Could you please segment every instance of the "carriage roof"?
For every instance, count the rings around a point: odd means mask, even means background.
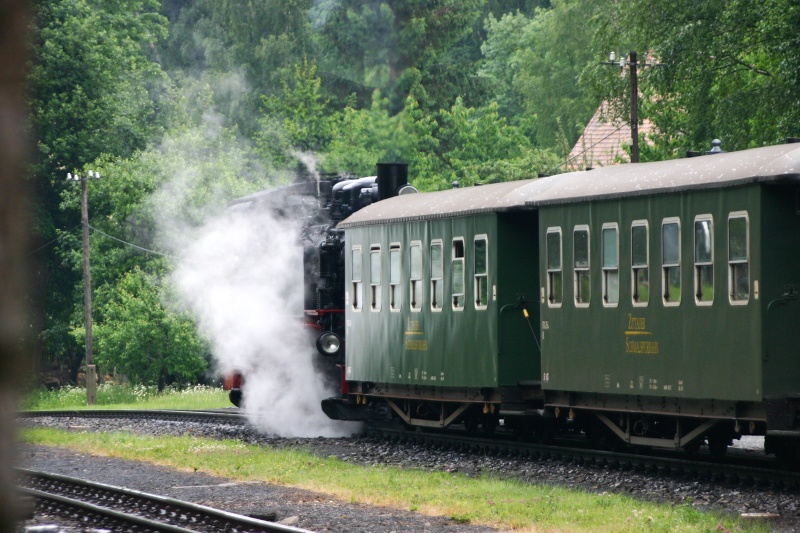
[[[786,144],[774,146],[682,159],[636,164],[625,164],[534,179],[493,184],[428,193],[404,195],[377,202],[355,213],[338,225],[342,228],[451,217],[493,212],[503,212],[535,208],[541,206],[659,194],[667,194],[690,190],[732,187],[749,183],[800,180],[800,144]]]

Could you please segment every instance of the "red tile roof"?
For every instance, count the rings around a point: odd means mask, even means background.
[[[630,161],[628,153],[623,149],[623,145],[629,145],[631,141],[631,133],[630,124],[619,119],[605,122],[609,115],[609,102],[603,101],[568,156],[567,169],[571,171],[602,167]],[[653,130],[652,123],[648,120],[644,120],[639,126],[640,137],[645,136]]]

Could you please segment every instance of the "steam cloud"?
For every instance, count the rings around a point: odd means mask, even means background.
[[[320,401],[334,393],[325,389],[323,379],[315,372],[312,364],[313,341],[303,329],[300,317],[303,304],[302,251],[298,244],[299,222],[271,217],[269,213],[248,211],[219,217],[203,226],[183,251],[183,259],[176,269],[175,279],[184,299],[196,315],[202,332],[210,339],[214,355],[222,372],[237,370],[245,372],[244,408],[249,418],[260,430],[282,436],[308,437],[350,435],[354,430],[354,425],[330,420],[321,412]]]
[[[244,409],[250,419],[261,431],[287,437],[345,436],[357,431],[356,425],[329,420],[321,410],[320,401],[335,394],[335,390],[326,390],[324,379],[314,371],[313,362],[319,356],[302,324],[303,292],[302,249],[299,244],[300,221],[277,218],[267,212],[254,210],[234,213],[224,207],[229,200],[253,190],[253,183],[268,185],[265,175],[283,183],[289,179],[285,170],[263,168],[245,140],[224,134],[224,118],[212,110],[203,110],[202,127],[163,141],[160,149],[163,174],[171,176],[150,199],[152,212],[158,220],[160,245],[179,257],[172,278],[183,304],[195,314],[200,332],[210,341],[218,372],[237,370],[245,374]]]

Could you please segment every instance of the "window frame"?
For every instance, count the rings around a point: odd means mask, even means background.
[[[553,308],[560,308],[563,304],[563,235],[561,226],[551,226],[546,229],[545,240],[545,249],[546,299],[548,307]],[[558,234],[559,255],[558,259],[559,263],[557,268],[550,268],[550,257],[549,234]],[[560,292],[558,302],[553,298],[554,294],[554,288],[556,277],[557,273],[560,280]]]
[[[750,223],[748,211],[744,210],[729,212],[727,222],[727,245],[728,251],[727,255],[728,271],[728,298],[730,305],[739,306],[745,306],[749,304],[752,292],[751,253]],[[731,230],[730,225],[732,219],[745,219],[745,260],[731,260]],[[747,299],[734,299],[734,277],[733,273],[734,269],[734,265],[740,265],[747,264]]]
[[[589,225],[585,224],[575,225],[573,229],[573,299],[576,308],[588,308],[591,304],[591,233]],[[586,232],[586,266],[578,267],[576,249],[577,241],[576,234],[579,232]],[[583,295],[583,291],[580,290],[581,286],[581,279],[584,275],[588,281],[589,292],[588,298],[579,300],[579,295]]]
[[[475,310],[487,310],[491,299],[491,294],[489,286],[489,242],[488,235],[484,233],[482,234],[476,234],[473,238],[473,292],[474,296],[473,300]],[[478,241],[482,241],[485,243],[484,254],[485,272],[479,274],[477,270],[478,255],[477,244]],[[486,301],[479,303],[481,279],[484,281],[485,287]]]
[[[361,312],[363,309],[363,280],[364,276],[363,261],[363,251],[361,245],[353,245],[351,248],[350,258],[351,264],[351,280],[352,299],[350,303],[351,309],[355,312]],[[356,252],[358,256],[358,261],[356,261]],[[355,268],[358,263],[358,270]],[[358,273],[358,277],[356,279],[356,273]]]
[[[665,307],[676,307],[680,306],[682,299],[682,274],[682,232],[681,221],[680,217],[667,217],[662,219],[661,226],[661,278],[662,284],[661,289],[661,296],[662,302]],[[673,224],[677,225],[678,230],[677,234],[678,238],[677,246],[678,258],[677,263],[672,263],[668,264],[665,262],[664,237],[664,227]],[[676,267],[678,270],[679,292],[677,301],[668,300],[665,295],[670,285],[665,269]]]
[[[380,312],[382,308],[382,248],[380,244],[370,244],[370,267],[369,271],[370,277],[370,310],[373,312]],[[376,280],[374,275],[373,264],[373,256],[377,254],[377,271],[378,275]]]
[[[601,270],[602,274],[601,287],[601,299],[604,307],[609,308],[615,308],[619,306],[620,296],[620,239],[619,224],[616,222],[607,222],[602,225],[601,232]],[[605,236],[607,230],[613,230],[615,237],[615,245],[614,252],[615,264],[612,266],[606,266],[606,241]],[[612,272],[616,274],[616,301],[609,301],[609,278]]]
[[[408,273],[409,287],[409,305],[411,312],[421,312],[424,304],[424,288],[423,284],[424,276],[424,260],[422,242],[421,240],[414,240],[409,243],[409,269]],[[414,249],[418,249],[418,264],[415,266],[415,261]],[[415,267],[418,267],[419,272],[416,278],[414,274]]]
[[[389,246],[389,308],[390,312],[401,312],[403,300],[402,297],[402,246],[400,242],[392,242]],[[395,253],[399,256],[397,261],[399,272],[397,272],[397,281],[393,283],[393,270],[395,262],[392,260]]]
[[[463,236],[451,238],[451,273],[450,296],[451,309],[456,312],[463,312],[465,308],[465,302],[467,297],[466,290],[466,274],[465,270],[466,264],[466,251],[465,240]],[[462,292],[458,293],[454,292],[454,285],[456,281],[456,274],[454,265],[461,263],[461,284]],[[455,256],[457,248],[456,243],[460,243],[461,253],[460,257]],[[461,296],[458,306],[456,303],[456,296]]]
[[[693,268],[694,300],[696,305],[701,306],[709,306],[713,305],[716,294],[715,287],[715,274],[714,261],[715,257],[714,234],[714,222],[712,214],[695,215],[693,226]],[[710,230],[709,234],[710,242],[710,252],[711,256],[709,261],[699,262],[697,255],[697,223],[706,221],[710,223]],[[699,298],[699,290],[702,284],[700,267],[707,267],[711,266],[711,283],[713,292],[710,300],[704,300]]]
[[[433,239],[430,244],[430,280],[429,284],[430,288],[430,308],[432,312],[441,312],[444,307],[445,296],[444,277],[444,262],[443,239]],[[434,255],[433,248],[439,247],[439,262],[438,267],[439,277],[435,276],[436,270],[434,260]],[[437,285],[440,289],[441,299],[436,306]]]
[[[640,219],[631,222],[630,258],[631,266],[631,302],[634,307],[647,307],[650,301],[649,297],[652,292],[651,288],[649,270],[650,243],[649,222],[647,219]],[[634,228],[643,227],[645,231],[645,261],[643,264],[634,262]],[[647,300],[642,301],[636,299],[636,295],[641,293],[638,282],[638,270],[646,271],[647,294],[648,296]]]

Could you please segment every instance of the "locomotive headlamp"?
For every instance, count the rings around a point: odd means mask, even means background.
[[[317,349],[322,355],[329,356],[338,355],[342,347],[342,340],[338,335],[332,332],[324,332],[317,338],[316,345]]]

